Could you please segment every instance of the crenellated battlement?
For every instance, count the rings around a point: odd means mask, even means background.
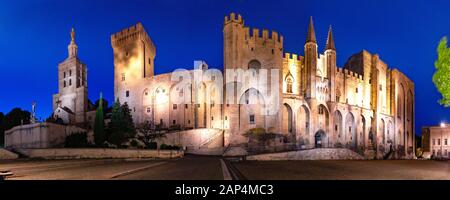
[[[224,23],[225,25],[232,22],[238,23],[243,25],[244,24],[244,20],[243,20],[241,15],[239,13],[236,17],[236,14],[234,12],[229,15],[230,16],[225,16],[224,19]]]
[[[127,43],[136,41],[137,40],[141,39],[147,42],[150,46],[152,50],[155,50],[154,44],[146,32],[144,28],[140,22],[137,24],[127,28],[123,29],[120,31],[111,35],[111,43],[113,47],[120,46]]]
[[[279,33],[275,31],[271,31],[269,35],[269,30],[265,29],[261,30],[257,28],[252,28],[252,31],[250,35],[250,27],[244,27],[245,37],[247,40],[260,41],[270,42],[274,43],[283,44],[283,36],[281,35],[279,35]]]
[[[363,81],[363,76],[357,73],[347,69],[337,67],[337,68],[336,72],[337,76],[342,76],[343,78],[345,74],[345,78],[350,79],[356,80],[359,81]]]
[[[225,26],[230,23],[236,23],[240,24],[243,29],[245,36],[245,40],[250,41],[261,41],[265,43],[265,44],[272,43],[282,46],[283,42],[283,36],[278,33],[278,32],[274,31],[270,31],[266,29],[261,30],[257,28],[252,28],[250,32],[250,27],[244,25],[244,21],[241,15],[239,14],[232,13],[228,16],[225,16],[224,21],[224,26]]]
[[[287,60],[296,61],[301,61],[302,57],[303,56],[298,56],[297,54],[285,53],[283,59]]]

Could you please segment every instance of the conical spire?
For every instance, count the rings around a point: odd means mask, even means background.
[[[313,22],[312,16],[310,17],[310,21],[309,23],[307,35],[306,42],[312,42],[316,43],[316,39],[314,27]]]
[[[332,29],[331,25],[330,25],[328,34],[326,46],[326,50],[336,50],[335,47],[334,39],[333,36]]]

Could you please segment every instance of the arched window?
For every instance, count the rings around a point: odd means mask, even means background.
[[[286,92],[289,93],[293,93],[292,86],[293,81],[292,80],[289,76],[286,80]]]
[[[258,71],[260,68],[261,70],[261,63],[257,60],[251,60],[248,65],[248,69],[254,69]]]

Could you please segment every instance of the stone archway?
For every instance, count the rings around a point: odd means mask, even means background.
[[[346,117],[345,124],[345,142],[352,148],[356,148],[356,130],[355,119],[354,115],[350,112],[348,112]]]
[[[387,139],[386,140],[385,127],[385,123],[384,119],[381,119],[380,122],[379,128],[379,132],[381,135],[382,139],[382,143],[383,145],[385,144]]]
[[[366,121],[364,116],[362,114],[361,117],[361,129],[360,136],[358,142],[358,143],[360,146],[365,147],[366,145]]]
[[[282,122],[281,120],[282,126],[282,132],[285,133],[293,133],[293,114],[292,109],[289,105],[285,103],[283,107],[282,114]]]
[[[333,128],[334,132],[334,138],[336,138],[336,143],[344,143],[342,139],[344,137],[342,133],[343,118],[341,112],[338,110],[336,110],[334,114],[334,120],[333,118],[334,126]]]
[[[319,131],[317,131],[314,138],[315,138],[315,148],[322,148],[326,147],[326,137],[325,130],[324,132],[321,128]]]
[[[318,129],[321,129],[325,131],[326,132],[328,132],[329,122],[329,113],[327,108],[322,104],[321,103],[318,107],[317,117],[317,121]]]
[[[253,59],[255,60],[251,60],[248,64],[248,69],[252,69],[257,70],[261,69],[261,62],[258,62],[260,61]]]
[[[240,117],[239,128],[243,128],[244,130],[252,128],[266,128],[266,120],[264,111],[265,109],[265,101],[260,91],[254,88],[248,88],[241,96],[239,102],[239,111]]]
[[[310,143],[310,130],[309,126],[310,122],[310,113],[308,108],[304,105],[303,105],[298,108],[297,116],[296,131],[296,139],[299,144],[304,145],[309,145]]]

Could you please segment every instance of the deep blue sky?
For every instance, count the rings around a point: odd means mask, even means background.
[[[390,66],[398,68],[415,82],[416,104],[416,133],[420,134],[420,128],[424,125],[437,124],[443,120],[450,120],[450,108],[444,108],[437,103],[440,97],[431,80],[434,70],[435,50],[439,40],[444,36],[450,35],[450,1],[426,0],[409,1],[391,0],[348,0],[334,1],[316,0],[312,1],[256,0],[212,0],[190,1],[186,0],[122,1],[79,0],[61,1],[26,1],[0,0],[0,112],[6,113],[15,106],[30,110],[32,100],[37,100],[38,117],[47,118],[51,112],[52,94],[57,93],[57,64],[66,58],[71,26],[76,28],[76,38],[79,49],[79,56],[88,66],[89,99],[95,101],[101,91],[110,102],[113,98],[113,58],[110,43],[110,34],[141,21],[157,47],[156,66],[155,73],[169,72],[176,68],[192,66],[195,59],[205,60],[211,67],[222,68],[222,25],[224,16],[234,11],[242,14],[247,24],[253,27],[275,30],[285,37],[285,48],[287,52],[303,54],[303,48],[309,15],[313,15],[320,52],[324,49],[328,26],[333,25],[335,40],[338,56],[338,65],[342,67],[348,57],[364,49],[377,54]]]

